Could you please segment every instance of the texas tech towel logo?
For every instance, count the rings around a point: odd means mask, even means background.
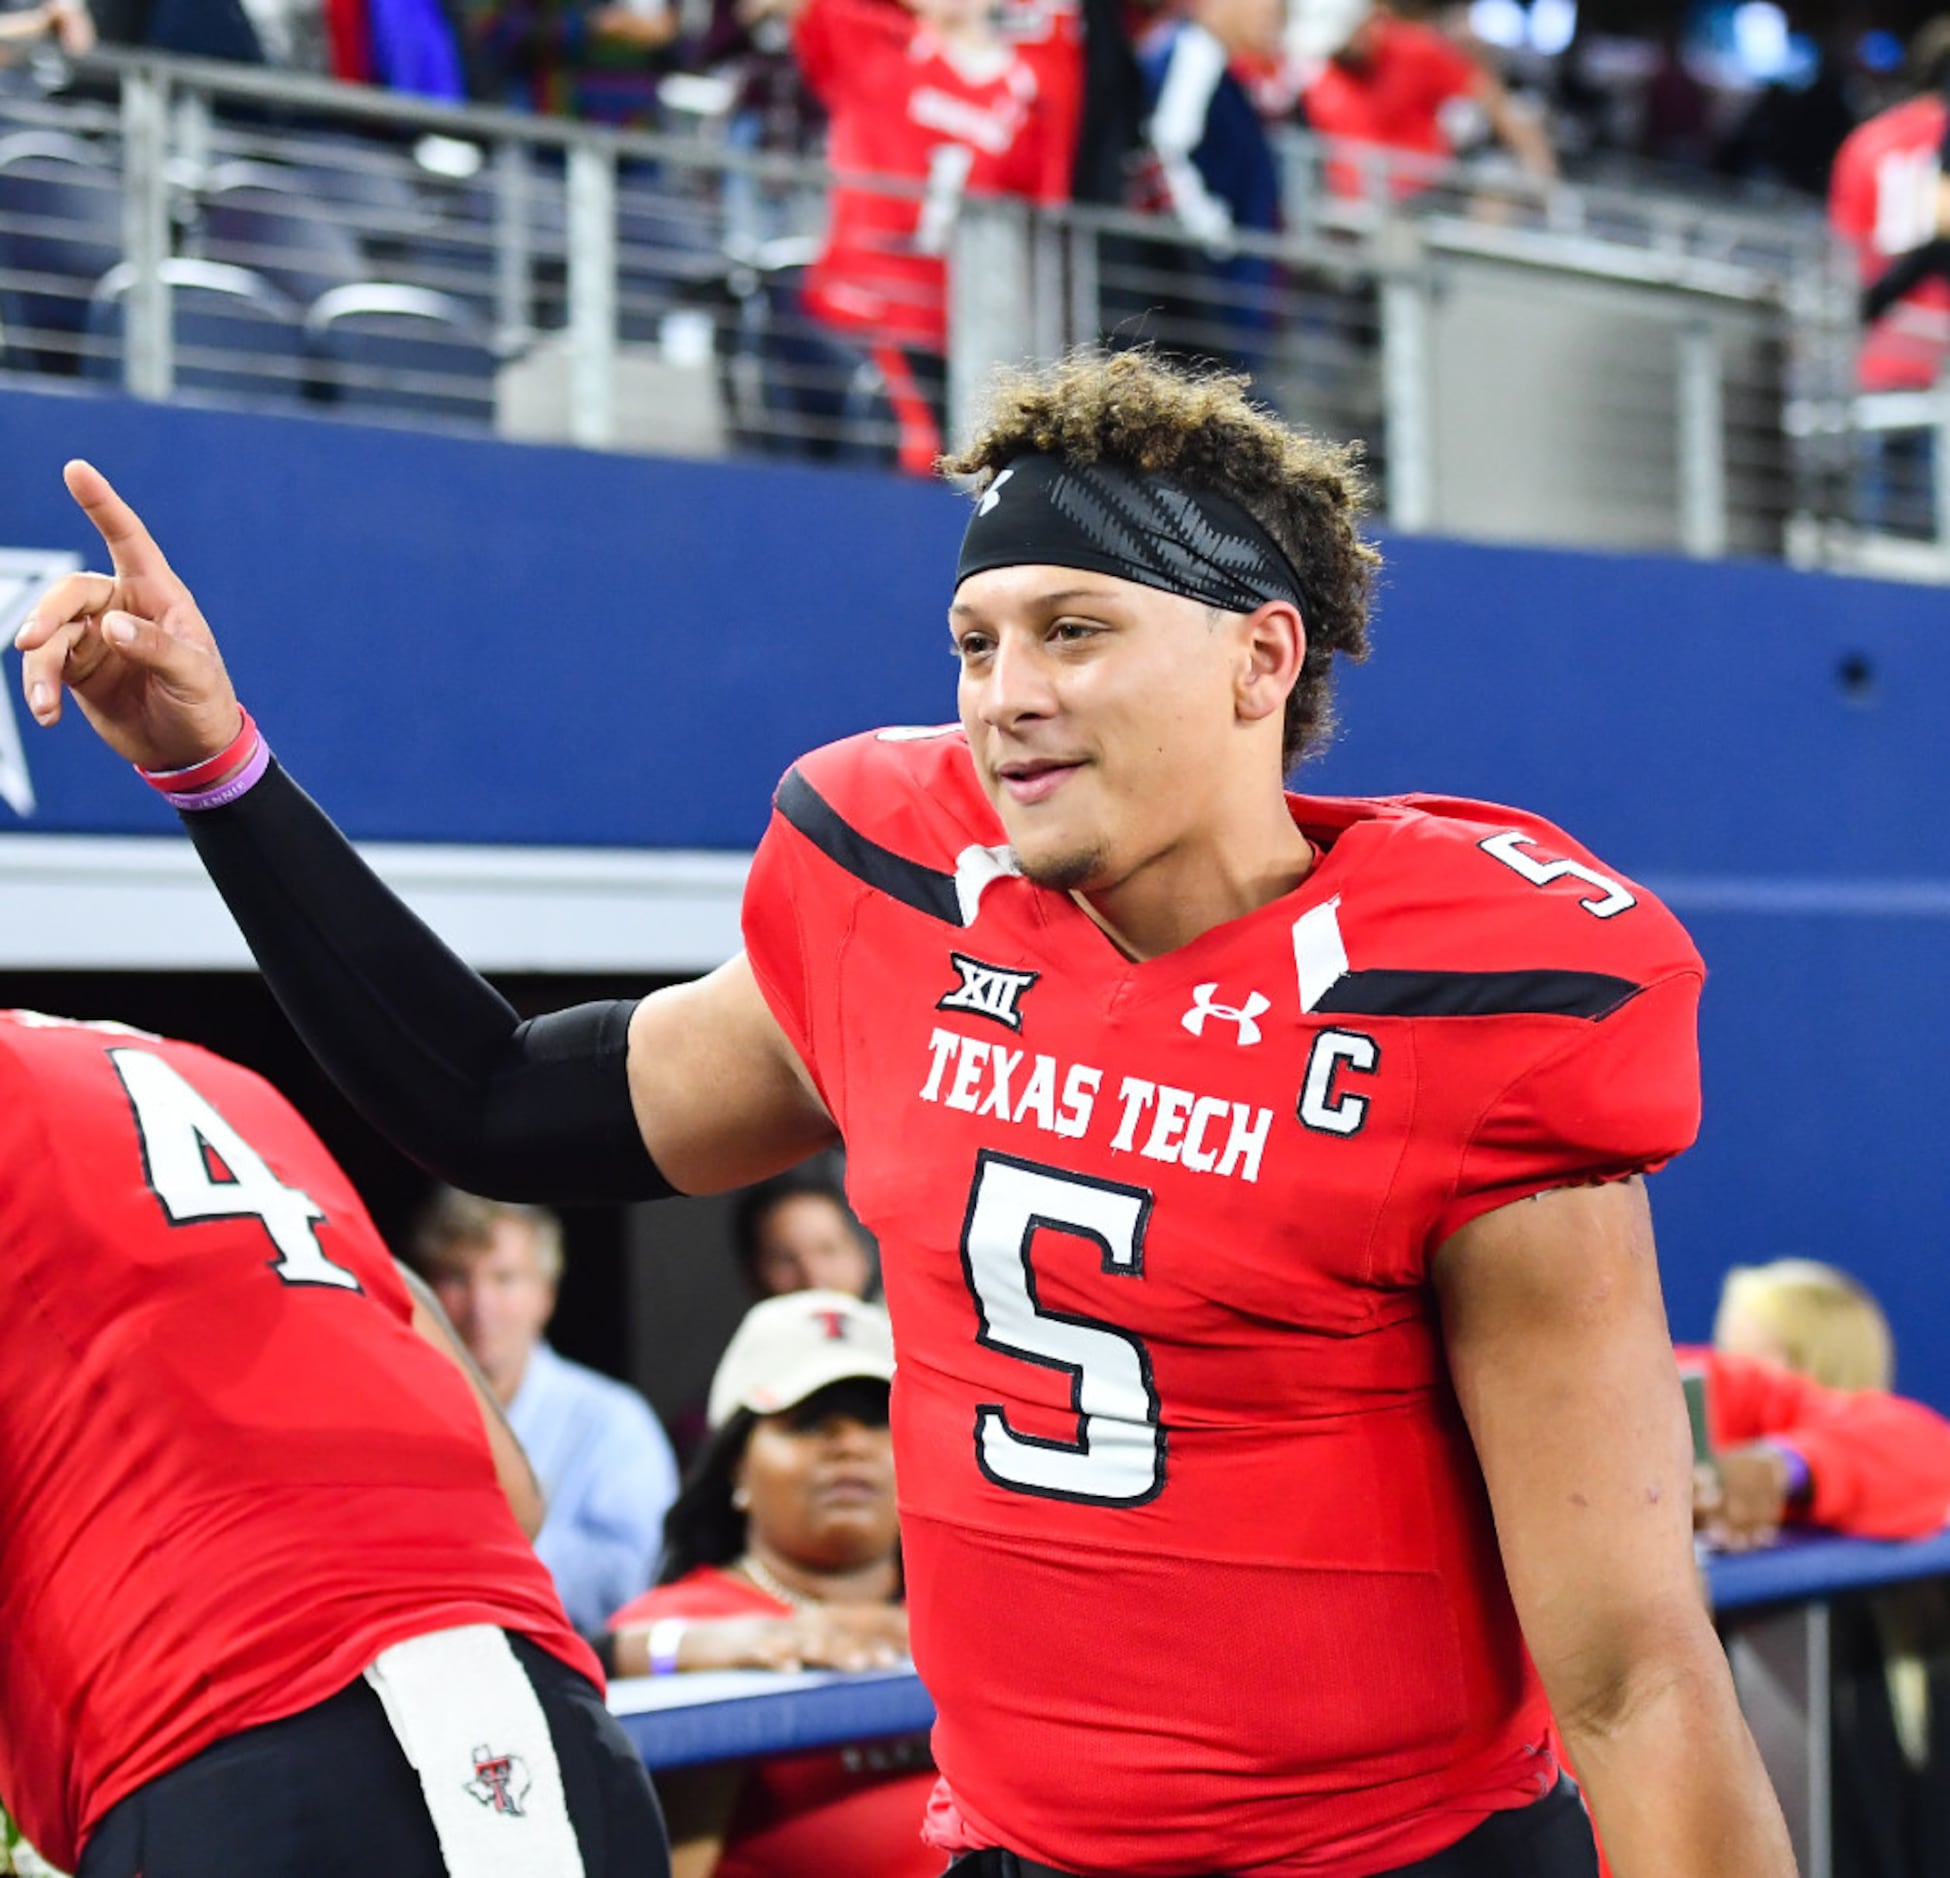
[[[950,958],[962,982],[938,1001],[936,1009],[961,1011],[984,1016],[1018,1033],[1022,1028],[1020,1002],[1025,993],[1037,982],[1041,974],[1031,971],[1011,971],[951,951]]]
[[[522,1801],[529,1791],[531,1780],[526,1763],[520,1756],[497,1754],[483,1744],[473,1750],[474,1778],[466,1783],[466,1789],[479,1803],[493,1812],[513,1817],[523,1817]]]

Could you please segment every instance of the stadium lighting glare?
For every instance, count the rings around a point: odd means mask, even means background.
[[[1731,21],[1735,56],[1741,69],[1756,79],[1767,81],[1782,75],[1793,63],[1787,18],[1782,9],[1770,0],[1749,0],[1734,9]]]
[[[1529,41],[1535,52],[1550,57],[1556,57],[1567,50],[1576,34],[1578,19],[1577,0],[1533,0],[1529,21]]]
[[[1504,49],[1515,49],[1526,44],[1528,22],[1520,0],[1473,0],[1468,15],[1471,33],[1484,43]]]

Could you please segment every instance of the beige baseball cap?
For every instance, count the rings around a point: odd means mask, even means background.
[[[720,1361],[709,1390],[708,1424],[716,1430],[741,1408],[765,1415],[787,1410],[829,1384],[854,1377],[892,1381],[895,1365],[890,1321],[884,1309],[837,1290],[803,1290],[768,1299],[748,1311]]]

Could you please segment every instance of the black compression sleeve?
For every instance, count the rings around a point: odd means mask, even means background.
[[[1882,275],[1864,290],[1861,303],[1861,317],[1865,324],[1872,323],[1883,316],[1899,300],[1932,277],[1950,277],[1950,239],[1938,237],[1917,248],[1896,256]]]
[[[182,820],[277,999],[314,1055],[360,1112],[403,1151],[444,1181],[493,1198],[555,1203],[654,1200],[674,1191],[650,1158],[636,1124],[624,1061],[632,1004],[618,999],[523,1021],[499,993],[459,958],[375,875],[331,821],[274,761],[258,784],[225,808],[184,812]]]

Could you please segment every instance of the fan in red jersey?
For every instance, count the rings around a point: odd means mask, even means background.
[[[81,1878],[320,1878],[366,1869],[401,1878],[668,1872],[654,1799],[509,1500],[538,1526],[540,1498],[498,1409],[424,1290],[395,1267],[342,1174],[292,1109],[256,1076],[201,1050],[125,1028],[0,1012],[0,1269],[9,1351],[0,1372],[0,1493],[8,1510],[0,1603],[0,1797],[39,1850]]]
[[[1921,28],[1909,52],[1915,95],[1858,125],[1838,151],[1830,179],[1828,221],[1855,257],[1864,292],[1865,331],[1858,360],[1860,383],[1869,391],[1927,389],[1934,385],[1950,351],[1950,264],[1944,263],[1944,236],[1950,233],[1950,193],[1946,192],[1942,151],[1950,136],[1950,116],[1942,89],[1950,79],[1950,21],[1939,18]]]
[[[939,1709],[929,1836],[961,1877],[1582,1878],[1596,1868],[1590,1822],[1550,1750],[1554,1715],[1621,1878],[1787,1878],[1793,1857],[1699,1593],[1691,1546],[1691,1439],[1664,1321],[1642,1176],[1690,1144],[1697,1122],[1696,952],[1651,895],[1521,810],[1429,796],[1370,802],[1287,795],[1282,778],[1327,732],[1334,660],[1363,657],[1376,554],[1357,534],[1360,488],[1347,454],[1294,433],[1223,380],[1130,355],[1082,358],[1006,383],[977,441],[949,464],[979,489],[952,589],[960,724],[862,735],[807,756],[784,780],[745,897],[746,952],[699,983],[523,1022],[410,916],[277,765],[239,708],[195,603],[129,509],[88,466],[68,472],[117,565],[58,585],[21,636],[30,708],[56,720],[64,678],[111,745],[177,795],[193,840],[287,1010],[367,1115],[454,1183],[524,1197],[646,1197],[740,1185],[844,1138],[855,1209],[879,1242],[898,1359],[891,1411],[914,1657]]]
[[[829,159],[835,175],[827,240],[807,282],[804,301],[813,314],[872,353],[896,415],[901,466],[927,475],[942,447],[948,280],[946,256],[956,209],[965,192],[1017,194],[1043,203],[1063,200],[1069,191],[1080,102],[1076,81],[1054,82],[1077,57],[1073,42],[1053,39],[1032,53],[999,34],[985,0],[912,0],[912,11],[877,0],[809,0],[794,24],[794,46],[803,74],[830,114]],[[889,193],[888,182],[925,185],[920,193]]]

